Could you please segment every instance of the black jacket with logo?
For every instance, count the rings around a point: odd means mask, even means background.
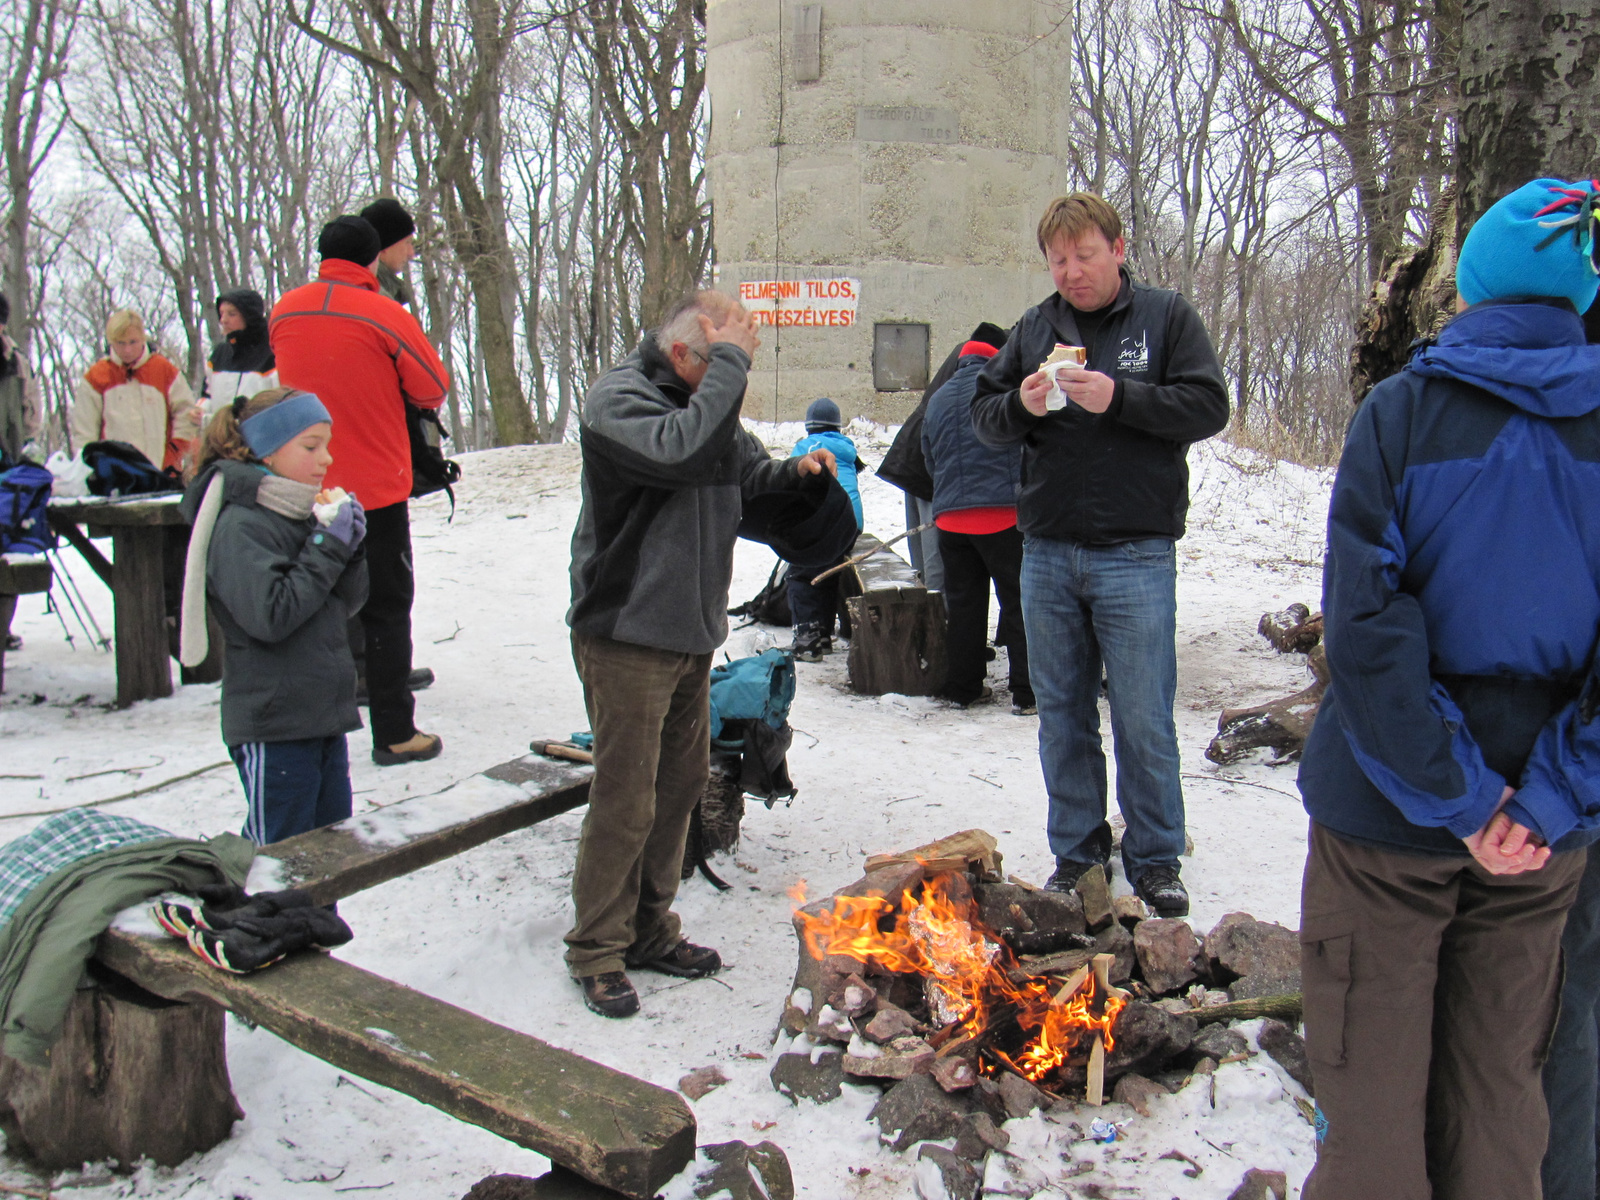
[[[1198,313],[1179,293],[1133,283],[1124,270],[1121,290],[1087,346],[1088,368],[1116,379],[1114,397],[1107,411],[1097,415],[1073,404],[1039,418],[1022,407],[1018,387],[1049,355],[1057,342],[1083,346],[1074,309],[1057,293],[1025,312],[1001,351],[980,374],[971,408],[974,427],[979,439],[995,447],[1023,445],[1023,486],[1019,501],[1019,526],[1024,533],[1102,546],[1149,538],[1181,538],[1188,506],[1187,446],[1221,432],[1229,419],[1229,399],[1220,364]]]

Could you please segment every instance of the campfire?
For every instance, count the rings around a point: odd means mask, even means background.
[[[1114,954],[1097,954],[1063,981],[1027,972],[1000,934],[985,925],[965,873],[944,869],[901,891],[899,897],[838,895],[821,913],[795,912],[806,946],[815,960],[848,958],[878,975],[912,975],[922,981],[923,1005],[911,1028],[927,1027],[927,1036],[902,1045],[897,1056],[964,1060],[985,1076],[1009,1071],[1051,1092],[1063,1082],[1061,1068],[1071,1062],[1087,1071],[1091,1094],[1103,1080],[1104,1053],[1115,1047],[1114,1027],[1129,995],[1108,982]],[[803,885],[792,896],[803,906]],[[857,991],[868,985],[857,975]]]

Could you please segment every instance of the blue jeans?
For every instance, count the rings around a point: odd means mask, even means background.
[[[241,834],[259,847],[348,818],[352,813],[352,794],[346,737],[342,734],[333,737],[274,742],[243,743],[229,748],[246,793],[249,813]]]
[[[1107,682],[1117,768],[1117,802],[1127,824],[1121,850],[1127,878],[1135,882],[1152,865],[1176,866],[1185,846],[1184,808],[1173,710],[1176,690],[1176,561],[1173,541],[1153,538],[1105,547],[1029,535],[1025,539],[1020,585],[1032,681],[1039,711],[1041,763],[1049,798],[1048,841],[1057,859],[1079,862],[1102,861],[1109,842],[1105,825],[1108,785],[1097,710],[1103,665]]]
[[[1560,1012],[1549,1054],[1543,1066],[1543,1085],[1551,1122],[1548,1148],[1541,1168],[1544,1200],[1593,1200],[1596,1194],[1597,1071],[1600,1067],[1600,1037],[1596,1033],[1600,1014],[1600,851],[1591,848],[1576,899],[1568,913],[1561,946],[1565,969]]]

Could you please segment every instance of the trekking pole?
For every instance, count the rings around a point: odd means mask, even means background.
[[[72,650],[76,650],[75,640],[69,629],[61,612],[60,606],[55,600],[53,588],[46,593],[47,601],[47,611],[57,616],[62,628],[64,636]]]
[[[58,552],[54,552],[53,566],[62,579],[62,593],[80,628],[91,645],[100,645],[102,649],[105,648],[102,643],[97,642],[74,594],[76,590],[71,575],[67,572]]]
[[[71,592],[76,594],[78,604],[86,615],[89,625],[93,627],[95,643],[104,651],[110,652],[112,648],[111,641],[104,634],[91,608],[72,575],[66,569],[57,550],[56,555],[58,568],[64,577]]]
[[[812,578],[811,583],[814,585],[848,568],[864,561],[881,549],[885,549],[909,537],[926,531],[934,527],[935,522],[928,522],[917,527],[905,531],[883,542],[872,550],[848,559],[820,573]]]

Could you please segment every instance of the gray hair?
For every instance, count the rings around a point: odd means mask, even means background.
[[[727,294],[710,289],[691,292],[678,301],[667,313],[654,337],[658,347],[663,353],[669,354],[674,343],[681,343],[702,355],[707,354],[709,347],[697,318],[702,314],[717,323],[735,303]]]

